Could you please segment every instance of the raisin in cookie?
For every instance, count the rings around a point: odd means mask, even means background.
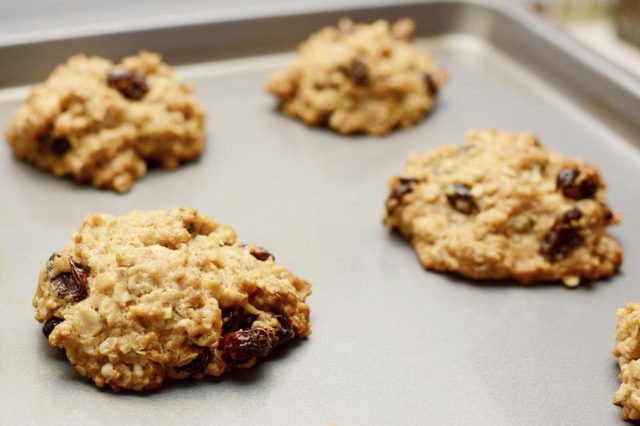
[[[402,19],[391,25],[387,21],[379,20],[371,24],[358,24],[343,18],[336,27],[326,27],[309,37],[299,48],[299,56],[295,62],[272,76],[267,84],[267,89],[281,101],[281,106],[285,112],[311,125],[325,124],[343,134],[366,133],[373,135],[383,135],[396,127],[409,127],[425,116],[432,107],[439,88],[447,78],[444,71],[434,65],[428,54],[419,51],[411,42],[414,31],[414,23],[408,19]]]
[[[640,340],[639,336],[640,330],[640,303],[629,303],[623,308],[617,311],[618,320],[616,334],[616,345],[613,351],[613,355],[617,357],[620,370],[620,378],[621,384],[613,398],[613,403],[623,407],[623,415],[624,419],[633,420],[640,420]]]
[[[582,161],[545,151],[533,134],[490,131],[469,131],[462,146],[446,145],[425,153],[410,155],[402,175],[393,177],[390,181],[384,221],[389,228],[396,229],[411,241],[421,261],[428,269],[453,272],[478,280],[502,280],[513,279],[525,284],[537,282],[562,280],[567,286],[577,286],[583,278],[590,280],[614,274],[622,261],[621,249],[617,243],[606,234],[605,227],[619,220],[606,205],[605,186],[596,169]]]
[[[44,323],[43,331],[50,345],[65,349],[67,357],[81,375],[92,379],[98,387],[108,386],[115,390],[126,389],[140,390],[158,388],[166,378],[179,379],[190,377],[219,376],[234,368],[249,368],[286,342],[310,335],[309,308],[305,301],[311,290],[308,282],[275,263],[274,257],[262,248],[240,243],[231,227],[217,223],[188,208],[180,208],[170,211],[135,211],[120,217],[103,214],[89,215],[64,249],[52,255],[41,271],[33,303],[38,321]]]
[[[122,192],[128,190],[134,181],[146,173],[147,163],[175,169],[181,162],[194,160],[203,150],[204,124],[204,113],[192,95],[190,88],[178,81],[171,67],[163,63],[159,55],[142,51],[135,56],[125,58],[117,65],[106,59],[76,55],[55,69],[44,83],[34,88],[26,101],[17,111],[7,130],[7,139],[18,157],[58,176],[70,176],[79,181]]]

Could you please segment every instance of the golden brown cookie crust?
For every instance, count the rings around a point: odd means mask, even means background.
[[[342,19],[336,27],[329,26],[312,35],[300,45],[298,57],[295,62],[271,76],[266,89],[278,98],[284,111],[310,125],[326,125],[342,134],[363,133],[382,136],[397,127],[405,128],[411,126],[424,117],[433,106],[437,92],[446,79],[446,73],[434,64],[428,54],[418,50],[411,42],[415,26],[410,19],[402,19],[392,24],[381,19],[371,24],[354,23],[348,19]]]
[[[205,114],[191,94],[191,89],[178,81],[172,69],[157,54],[141,51],[137,55],[124,58],[120,64],[114,64],[107,59],[75,55],[54,70],[44,83],[34,87],[25,103],[19,107],[7,129],[7,140],[17,156],[57,176],[69,176],[80,182],[90,182],[95,186],[123,192],[128,190],[134,182],[146,173],[148,163],[174,169],[182,162],[193,160],[199,156],[203,148]]]
[[[578,286],[583,279],[592,280],[614,274],[623,260],[620,246],[606,234],[605,227],[620,220],[606,205],[605,186],[596,169],[580,160],[545,151],[535,136],[529,133],[514,133],[495,130],[481,131],[472,130],[467,133],[463,146],[445,145],[425,153],[410,155],[403,172],[390,180],[384,222],[391,230],[397,230],[411,241],[423,265],[431,270],[453,272],[476,280],[515,280],[525,284],[561,280],[568,286]]]
[[[276,264],[272,255],[260,247],[240,244],[232,227],[217,223],[188,208],[180,208],[169,211],[135,211],[119,217],[103,214],[89,215],[64,249],[52,256],[42,269],[33,302],[38,322],[45,322],[44,331],[50,345],[64,349],[69,360],[80,374],[93,380],[98,387],[108,386],[115,390],[124,389],[141,390],[157,388],[168,378],[219,376],[233,368],[249,368],[287,341],[310,335],[309,308],[305,301],[310,292],[309,283]]]
[[[622,414],[624,419],[631,420],[640,420],[640,340],[639,336],[640,330],[640,303],[628,303],[624,308],[618,309],[616,313],[618,317],[616,333],[616,345],[613,351],[613,355],[617,357],[620,370],[619,376],[621,383],[613,398],[613,403],[622,406]]]

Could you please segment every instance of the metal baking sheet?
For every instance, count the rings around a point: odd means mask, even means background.
[[[163,52],[191,85],[208,114],[208,142],[201,160],[174,171],[153,170],[124,196],[52,177],[14,159],[6,145],[0,155],[1,230],[0,249],[0,381],[0,424],[327,424],[620,424],[620,409],[609,402],[618,385],[616,361],[612,355],[616,308],[639,298],[640,252],[640,196],[633,186],[640,166],[640,83],[520,8],[484,2],[439,1],[346,10],[293,9],[273,15],[243,10],[243,15],[156,22],[92,34],[58,33],[54,36],[19,40],[0,39],[0,126],[5,127],[13,111],[28,92],[21,85],[42,79],[54,65],[76,51],[118,57],[144,47]],[[312,337],[250,371],[234,374],[221,381],[174,382],[158,392],[142,395],[97,390],[45,343],[31,307],[38,271],[53,250],[61,249],[87,212],[125,213],[133,209],[168,208],[186,204],[235,227],[241,239],[268,247],[280,262],[311,281]],[[548,148],[580,156],[597,165],[608,182],[610,204],[624,215],[624,223],[611,231],[623,246],[626,259],[620,275],[573,291],[558,285],[524,286],[480,284],[423,270],[409,244],[390,234],[380,223],[388,178],[402,168],[407,153],[461,140],[465,129],[491,127],[535,131]],[[416,127],[381,138],[339,136],[329,131],[309,128],[278,113],[262,86],[268,74],[293,58],[291,50],[304,36],[343,15],[365,20],[411,15],[418,23],[421,43],[452,75],[431,115]]]

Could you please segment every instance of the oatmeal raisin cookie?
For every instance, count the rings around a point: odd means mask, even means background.
[[[33,303],[38,321],[44,323],[43,331],[50,345],[65,349],[67,358],[80,374],[93,380],[97,386],[141,391],[160,387],[167,378],[180,379],[191,377],[219,376],[235,368],[249,368],[287,342],[310,335],[309,308],[305,301],[311,290],[308,282],[275,263],[274,257],[261,247],[239,243],[232,227],[217,223],[188,208],[179,208],[169,211],[135,211],[120,217],[103,214],[89,215],[64,249],[52,255],[41,271]]]
[[[623,409],[622,414],[624,419],[631,420],[640,420],[640,339],[639,335],[640,331],[640,303],[629,303],[624,308],[618,309],[617,314],[618,318],[616,334],[616,345],[613,351],[613,355],[617,357],[620,370],[619,376],[621,383],[613,398],[613,403],[622,406]]]
[[[568,286],[577,286],[583,279],[592,280],[614,274],[622,263],[622,254],[618,243],[606,234],[606,226],[619,222],[619,217],[607,208],[604,183],[596,169],[579,159],[566,157],[558,153],[545,151],[536,137],[529,133],[518,133],[491,130],[468,132],[463,146],[446,145],[422,154],[411,154],[403,172],[390,180],[384,222],[390,229],[397,230],[411,241],[423,265],[432,270],[453,272],[477,280],[515,280],[525,284],[561,280]]]
[[[446,79],[446,73],[434,64],[428,54],[420,51],[412,43],[414,24],[410,19],[402,19],[392,24],[381,19],[371,24],[355,23],[345,18],[340,21],[336,27],[326,27],[311,36],[299,46],[299,57],[290,65],[274,74],[267,83],[267,90],[278,98],[284,111],[310,125],[326,125],[342,134],[365,133],[382,136],[395,127],[409,127],[424,117],[433,106],[439,89]]]
[[[77,55],[55,69],[45,82],[35,87],[24,104],[19,107],[7,130],[7,140],[17,156],[57,176],[69,176],[80,182],[88,182],[97,187],[109,188],[121,192],[127,191],[134,181],[145,175],[148,164],[174,169],[182,162],[194,160],[203,150],[204,124],[204,112],[191,94],[190,88],[178,81],[172,68],[164,63],[158,54],[142,51],[136,55],[124,58],[120,64],[114,64],[107,59]]]

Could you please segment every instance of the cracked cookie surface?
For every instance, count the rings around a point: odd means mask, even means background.
[[[384,222],[390,229],[398,231],[412,243],[422,264],[430,270],[453,272],[476,280],[514,280],[523,283],[562,281],[568,286],[577,286],[584,280],[591,280],[614,274],[622,263],[622,254],[618,243],[607,235],[605,227],[620,220],[606,205],[605,186],[596,169],[581,160],[546,151],[533,134],[489,131],[468,131],[463,146],[445,145],[422,154],[411,154],[401,175],[390,179]]]
[[[618,317],[616,332],[616,344],[612,354],[617,357],[620,370],[619,376],[621,383],[613,398],[613,403],[622,406],[622,414],[624,419],[631,420],[640,420],[640,339],[639,335],[640,331],[640,303],[629,303],[624,308],[618,309],[616,313]]]
[[[411,41],[414,33],[414,23],[408,19],[402,19],[392,24],[381,19],[371,24],[354,23],[343,18],[336,27],[326,27],[311,36],[299,46],[297,59],[290,65],[272,75],[267,84],[267,90],[280,100],[283,111],[310,125],[326,125],[342,134],[363,133],[382,136],[397,127],[409,127],[424,117],[432,108],[439,89],[446,79],[446,73],[434,64],[428,54],[418,50]]]
[[[234,368],[248,368],[286,342],[310,335],[309,308],[305,301],[310,292],[309,283],[276,263],[272,255],[260,247],[240,243],[231,227],[217,223],[188,208],[180,208],[169,211],[135,211],[119,217],[103,214],[89,215],[62,251],[53,254],[41,271],[33,303],[38,321],[44,323],[43,332],[51,346],[64,348],[68,359],[80,374],[91,379],[100,387],[108,386],[115,390],[125,389],[140,390],[159,388],[167,378],[180,379],[190,377],[219,376]]]
[[[191,89],[178,81],[171,67],[164,63],[158,54],[142,51],[136,55],[124,58],[119,65],[95,56],[75,55],[54,70],[45,82],[34,88],[23,105],[19,107],[7,129],[7,140],[17,156],[57,176],[69,176],[77,181],[90,183],[97,187],[107,188],[122,192],[127,191],[135,181],[144,175],[149,164],[171,169],[178,167],[180,163],[193,160],[199,156],[203,148],[205,114],[191,94]]]

